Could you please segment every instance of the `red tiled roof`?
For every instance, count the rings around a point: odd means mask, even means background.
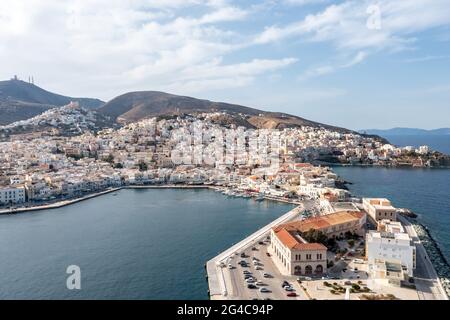
[[[310,229],[319,230],[333,226],[355,221],[360,219],[366,214],[359,211],[342,211],[335,213],[331,214],[317,217],[309,218],[302,221],[296,221],[283,224],[278,226],[273,229],[276,233],[278,228],[284,228],[290,232],[294,231],[305,232],[309,231]]]
[[[284,228],[281,228],[277,231],[275,231],[277,238],[282,242],[284,246],[288,247],[289,249],[302,250],[327,250],[326,246],[322,244],[318,243],[306,243],[302,242],[292,235],[288,230]]]

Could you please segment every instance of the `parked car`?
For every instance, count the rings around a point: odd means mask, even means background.
[[[270,292],[270,290],[264,287],[262,287],[258,290],[262,293],[266,293]]]
[[[289,292],[295,291],[295,289],[290,286],[286,286],[284,289]]]
[[[264,242],[263,241],[259,241],[258,244],[263,245],[264,245]]]
[[[252,247],[251,251],[252,250],[253,251],[257,251],[258,249],[256,247]]]
[[[247,288],[252,289],[257,289],[257,286],[253,284],[249,284],[248,283]]]
[[[272,276],[268,273],[263,273],[263,277],[265,278],[269,278]]]
[[[288,295],[286,296],[291,297],[295,297],[298,295],[294,292],[290,292],[286,294]]]
[[[267,252],[266,254],[269,258],[271,255],[271,254]]]
[[[257,280],[256,285],[261,286],[265,284],[261,281],[258,281]]]
[[[258,266],[255,267],[256,270],[263,270],[263,267],[262,267],[258,265]]]
[[[289,282],[285,281],[284,280],[281,286],[283,288],[287,286],[290,286]]]

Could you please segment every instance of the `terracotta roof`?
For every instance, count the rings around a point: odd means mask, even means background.
[[[317,217],[309,218],[302,221],[295,221],[280,225],[274,228],[274,230],[276,233],[278,228],[284,228],[290,232],[297,231],[302,232],[306,232],[312,229],[319,230],[330,227],[360,220],[365,214],[365,213],[358,211],[341,211],[336,213],[331,214]]]

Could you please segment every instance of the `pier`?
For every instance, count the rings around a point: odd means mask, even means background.
[[[227,285],[222,265],[226,263],[229,257],[240,251],[242,251],[268,235],[271,229],[276,226],[294,219],[304,210],[303,205],[298,206],[277,219],[255,232],[243,240],[234,245],[214,258],[207,262],[206,267],[209,289],[211,300],[218,300],[227,299],[230,289]]]

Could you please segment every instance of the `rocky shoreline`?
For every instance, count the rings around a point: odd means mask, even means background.
[[[420,240],[425,248],[436,271],[439,277],[446,294],[450,297],[450,264],[447,260],[437,242],[433,237],[427,227],[411,219],[410,220]]]

